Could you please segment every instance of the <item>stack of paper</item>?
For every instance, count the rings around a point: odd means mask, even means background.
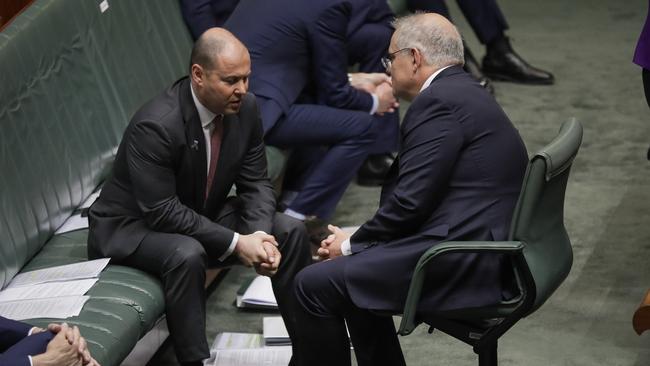
[[[260,365],[269,366],[285,366],[289,363],[292,353],[291,347],[263,347],[262,334],[244,333],[220,333],[215,339],[211,348],[211,356],[209,360],[204,361],[204,366],[256,366]]]
[[[288,332],[281,316],[275,317],[263,317],[263,334],[264,344],[267,346],[284,346],[291,345],[291,340],[289,336]]]
[[[99,275],[108,263],[109,258],[96,260],[48,268],[19,274],[12,280],[5,290],[0,291],[0,315],[11,319],[18,320],[47,317],[56,318],[66,318],[78,315],[89,297],[84,295],[97,281]]]
[[[247,281],[242,285],[237,293],[236,304],[238,308],[260,309],[269,310],[277,310],[278,308],[277,302],[274,295],[270,278],[265,276],[257,276],[249,282]]]

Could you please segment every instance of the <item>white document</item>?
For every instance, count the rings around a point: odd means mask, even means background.
[[[223,332],[225,333],[220,333],[216,336],[211,348],[212,351],[227,349],[238,349],[259,348],[263,347],[263,339],[261,334],[252,333]]]
[[[17,274],[6,288],[11,288],[30,285],[61,281],[68,281],[81,279],[96,278],[106,266],[111,258],[100,259],[53,267]]]
[[[243,295],[241,299],[243,303],[272,307],[277,307],[277,302],[273,292],[271,281],[269,277],[263,276],[257,276],[251,283]]]
[[[282,346],[291,345],[291,341],[288,332],[281,316],[276,316],[272,317],[263,317],[263,336],[265,345],[270,346]]]
[[[82,229],[85,229],[89,227],[88,218],[87,216],[83,216],[79,213],[71,216],[55,231],[55,235],[57,235],[65,233]],[[79,207],[79,209],[85,209],[89,208],[100,195],[101,189],[100,189],[89,196]]]
[[[215,359],[205,362],[204,365],[209,366],[286,366],[290,361],[292,353],[291,347],[274,347],[270,348],[236,349],[232,349],[216,350]]]
[[[81,209],[90,207],[99,196],[101,192],[101,189],[98,190],[90,195],[81,205],[79,208],[81,208]]]
[[[78,296],[83,295],[97,282],[98,278],[80,280],[50,283],[16,287],[6,289],[0,292],[0,302],[57,297],[68,296]]]
[[[89,228],[88,217],[82,217],[81,214],[71,215],[55,232],[55,235],[57,235],[65,233],[82,229]]]
[[[69,297],[62,297],[6,302],[0,303],[0,316],[15,320],[21,320],[35,318],[58,318],[62,319],[78,315],[86,302],[90,298],[87,296],[73,296]]]

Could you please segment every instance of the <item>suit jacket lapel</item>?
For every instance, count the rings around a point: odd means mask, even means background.
[[[201,210],[204,205],[205,188],[207,177],[207,160],[206,145],[202,127],[198,113],[191,95],[189,79],[186,79],[181,87],[180,96],[181,101],[180,103],[185,124],[186,143],[188,147],[189,158],[189,162],[192,172],[191,177],[184,177],[184,179],[192,179],[194,195],[195,209]]]

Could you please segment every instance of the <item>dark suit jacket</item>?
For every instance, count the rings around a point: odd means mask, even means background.
[[[244,235],[259,229],[270,233],[275,206],[273,190],[267,175],[263,134],[254,96],[250,94],[244,96],[239,114],[224,116],[224,131],[216,173],[208,200],[204,201],[207,169],[205,140],[198,114],[191,95],[189,78],[183,78],[137,111],[126,130],[118,150],[112,173],[104,185],[100,196],[90,209],[89,256],[111,257],[121,259],[133,252],[145,236],[151,231],[183,234],[195,238],[214,253],[225,253],[233,237],[233,231],[212,221],[220,211],[233,184],[242,203],[242,229]]]
[[[0,365],[23,366],[30,366],[28,355],[36,355],[45,352],[47,344],[54,335],[49,332],[44,332],[28,337],[28,333],[32,326],[28,324],[5,318],[0,316]]]
[[[452,66],[439,74],[432,84],[415,98],[406,114],[401,127],[400,152],[383,189],[379,210],[351,238],[352,253],[370,251],[359,257],[347,272],[348,288],[356,304],[364,308],[387,309],[401,309],[415,264],[422,253],[436,243],[455,240],[506,240],[511,218],[520,190],[527,162],[526,149],[517,131],[492,96],[458,66]],[[422,306],[436,310],[494,303],[501,299],[501,260],[498,256],[446,255],[432,265]],[[387,288],[395,291],[392,297],[381,297]],[[378,277],[376,268],[382,268]]]
[[[181,0],[181,9],[184,20],[195,40],[204,32],[208,29],[214,27],[221,27],[238,4],[239,0]]]
[[[259,103],[265,131],[269,130],[310,85],[316,93],[317,103],[337,108],[370,111],[372,104],[371,95],[350,86],[347,77],[348,64],[346,46],[346,37],[368,22],[389,22],[393,15],[385,0],[315,0],[311,1],[291,0],[242,0],[224,26],[242,41],[250,51],[252,62],[252,74],[250,80],[250,89],[255,95],[263,97],[268,103]]]

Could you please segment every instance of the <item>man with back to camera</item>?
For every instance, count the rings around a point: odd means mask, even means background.
[[[385,0],[323,0],[305,1],[283,0],[242,0],[223,26],[234,33],[250,50],[252,59],[251,91],[257,96],[267,144],[293,150],[290,165],[301,166],[285,175],[283,202],[288,206],[284,213],[303,220],[314,217],[326,220],[330,218],[346,188],[369,155],[393,152],[397,149],[398,117],[394,111],[397,105],[386,77],[381,77],[381,57],[385,54],[392,32],[390,22],[394,15]],[[386,169],[368,169],[363,172],[379,172],[375,177],[362,177],[368,181],[382,181],[389,165],[379,158],[378,164]],[[361,73],[348,76],[348,65],[358,61]]]
[[[350,365],[349,343],[345,328],[346,322],[359,366],[405,365],[391,316],[379,316],[376,311],[402,313],[413,270],[420,256],[434,244],[446,241],[489,241],[506,239],[512,214],[519,194],[527,162],[526,149],[517,131],[491,95],[472,77],[462,69],[463,53],[462,41],[455,27],[442,16],[435,14],[419,14],[398,19],[385,62],[397,96],[412,102],[401,126],[400,151],[383,188],[379,210],[350,237],[338,228],[330,225],[333,232],[321,245],[319,254],[325,261],[306,267],[296,277],[296,294],[302,307],[299,314],[301,346],[299,356],[302,365]],[[502,256],[454,253],[441,257],[429,265],[420,308],[436,311],[494,304],[509,296],[511,278],[502,277]]]
[[[220,28],[212,28],[202,34],[193,47],[189,77],[182,78],[138,110],[126,130],[118,150],[112,173],[103,188],[99,198],[90,209],[89,258],[111,257],[113,263],[142,269],[161,279],[164,290],[167,320],[178,360],[184,365],[203,365],[202,360],[210,357],[205,335],[205,271],[207,266],[221,266],[240,262],[271,278],[281,314],[295,345],[295,300],[291,286],[295,273],[311,261],[305,230],[299,221],[275,212],[274,192],[267,176],[262,128],[254,96],[247,93],[250,62],[248,51],[230,32]],[[237,190],[237,198],[226,198],[233,184]]]

